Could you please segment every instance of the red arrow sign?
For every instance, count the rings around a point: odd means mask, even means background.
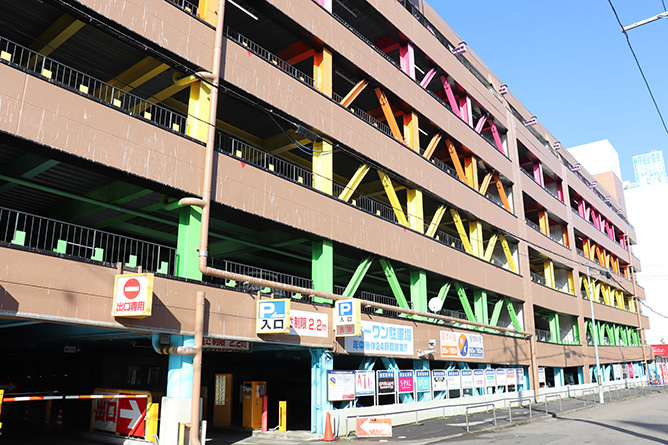
[[[138,296],[141,289],[140,283],[136,278],[131,278],[127,280],[123,288],[124,296],[129,299],[133,299]]]
[[[146,411],[146,399],[119,399],[118,406],[118,417],[116,431],[118,434],[145,437],[145,432],[144,423]]]
[[[356,431],[357,437],[392,437],[392,424],[390,418],[375,418],[359,417],[357,420],[357,426]]]

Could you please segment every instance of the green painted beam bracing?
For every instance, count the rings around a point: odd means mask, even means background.
[[[512,302],[507,296],[504,300],[506,303],[506,307],[511,318],[512,323],[515,330],[521,330],[521,324],[517,316],[514,306]]]
[[[503,307],[504,301],[503,299],[499,299],[495,304],[489,324],[495,326],[497,326],[498,320],[500,316],[502,307]]]
[[[411,304],[413,309],[423,312],[428,312],[427,301],[427,280],[426,271],[419,269],[412,269],[410,272],[410,285]]]
[[[549,323],[551,338],[551,342],[554,343],[561,344],[560,332],[559,323],[559,314],[555,312],[551,312],[549,316]]]
[[[488,310],[487,293],[483,290],[476,290],[473,292],[474,296],[474,310],[477,322],[481,323],[488,324],[489,318]]]
[[[133,218],[134,216],[126,214],[123,214],[94,224],[93,228],[102,229],[108,227],[114,227],[121,223]],[[141,208],[140,211],[143,212],[150,213],[154,212],[163,208],[163,204],[159,202]]]
[[[319,291],[333,293],[333,280],[334,260],[333,243],[329,240],[324,240],[312,241],[312,260],[311,273],[314,289]],[[313,297],[313,301],[317,303],[325,303],[332,304],[331,300],[325,299],[318,297]]]
[[[168,243],[172,246],[177,240],[177,236],[175,235],[144,227],[134,224],[124,222],[115,226],[115,228],[120,230],[161,240]]]
[[[443,284],[440,289],[437,295],[438,300],[440,301],[441,305],[440,307],[442,308],[452,284],[452,281],[448,281]]]
[[[343,293],[344,296],[352,297],[357,291],[363,279],[370,267],[373,261],[373,257],[369,256],[361,261],[357,267],[353,275],[347,285]]]
[[[120,205],[138,198],[152,192],[151,190],[121,181],[116,181],[92,191],[84,195],[87,198],[102,202]],[[52,216],[59,219],[76,220],[99,212],[103,207],[91,203],[87,203],[79,201],[73,201],[60,206],[54,210]]]
[[[454,283],[461,303],[468,320],[471,321],[477,321],[474,313],[472,309],[464,288],[457,280]]]
[[[30,179],[53,167],[60,162],[30,153],[25,153],[15,160],[4,166],[3,171],[11,173],[25,179]],[[5,193],[17,186],[19,184],[13,183],[8,183],[0,187],[0,195]]]
[[[576,344],[580,344],[581,343],[579,330],[578,319],[576,316],[573,316],[572,318],[571,316],[574,335],[574,340]]]
[[[394,270],[392,266],[388,260],[384,259],[379,260],[394,296],[398,303],[399,307],[408,309],[409,306],[398,279]]]
[[[199,256],[198,252],[200,239],[201,221],[202,209],[195,206],[188,206],[181,209],[179,217],[179,228],[177,240],[176,265],[176,274],[178,277],[201,280],[202,276],[198,266]]]

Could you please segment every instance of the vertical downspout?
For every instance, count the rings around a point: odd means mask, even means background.
[[[198,290],[196,305],[195,336],[195,346],[196,352],[193,359],[193,382],[191,400],[190,444],[195,445],[201,445],[199,437],[200,397],[202,358],[203,331],[205,303],[204,292]]]
[[[648,366],[645,350],[645,341],[644,330],[641,326],[640,311],[641,304],[640,300],[637,296],[636,277],[636,273],[635,268],[632,263],[632,253],[630,239],[627,231],[625,235],[626,239],[626,244],[629,255],[629,265],[631,268],[632,275],[633,293],[633,297],[636,302],[636,311],[638,327],[640,331],[640,336],[642,352],[643,361],[647,378],[649,383],[650,376]]]

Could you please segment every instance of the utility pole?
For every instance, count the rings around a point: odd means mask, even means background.
[[[665,12],[664,12],[644,20],[639,21],[627,26],[622,28],[622,32],[625,33],[629,30],[643,25],[660,19],[663,18],[667,18],[668,16],[668,11],[667,11]]]
[[[599,401],[602,405],[604,402],[604,397],[602,383],[602,375],[600,363],[598,344],[598,339],[599,335],[598,330],[595,319],[594,312],[593,300],[594,296],[591,278],[589,265],[587,265],[587,276],[589,291],[589,296],[591,316],[593,340],[594,344],[595,354],[597,373],[597,380],[599,392]],[[595,278],[594,284],[596,280]]]

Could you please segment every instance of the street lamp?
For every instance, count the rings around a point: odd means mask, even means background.
[[[589,291],[589,296],[591,316],[593,332],[593,336],[597,373],[597,380],[599,392],[599,401],[602,405],[604,402],[604,397],[602,383],[602,376],[599,356],[598,343],[597,339],[598,337],[596,323],[594,313],[593,299],[594,295],[593,291],[589,265],[587,265],[587,275]],[[599,276],[594,279],[594,284],[602,274],[608,278],[611,278],[610,272],[606,271],[599,271]]]

